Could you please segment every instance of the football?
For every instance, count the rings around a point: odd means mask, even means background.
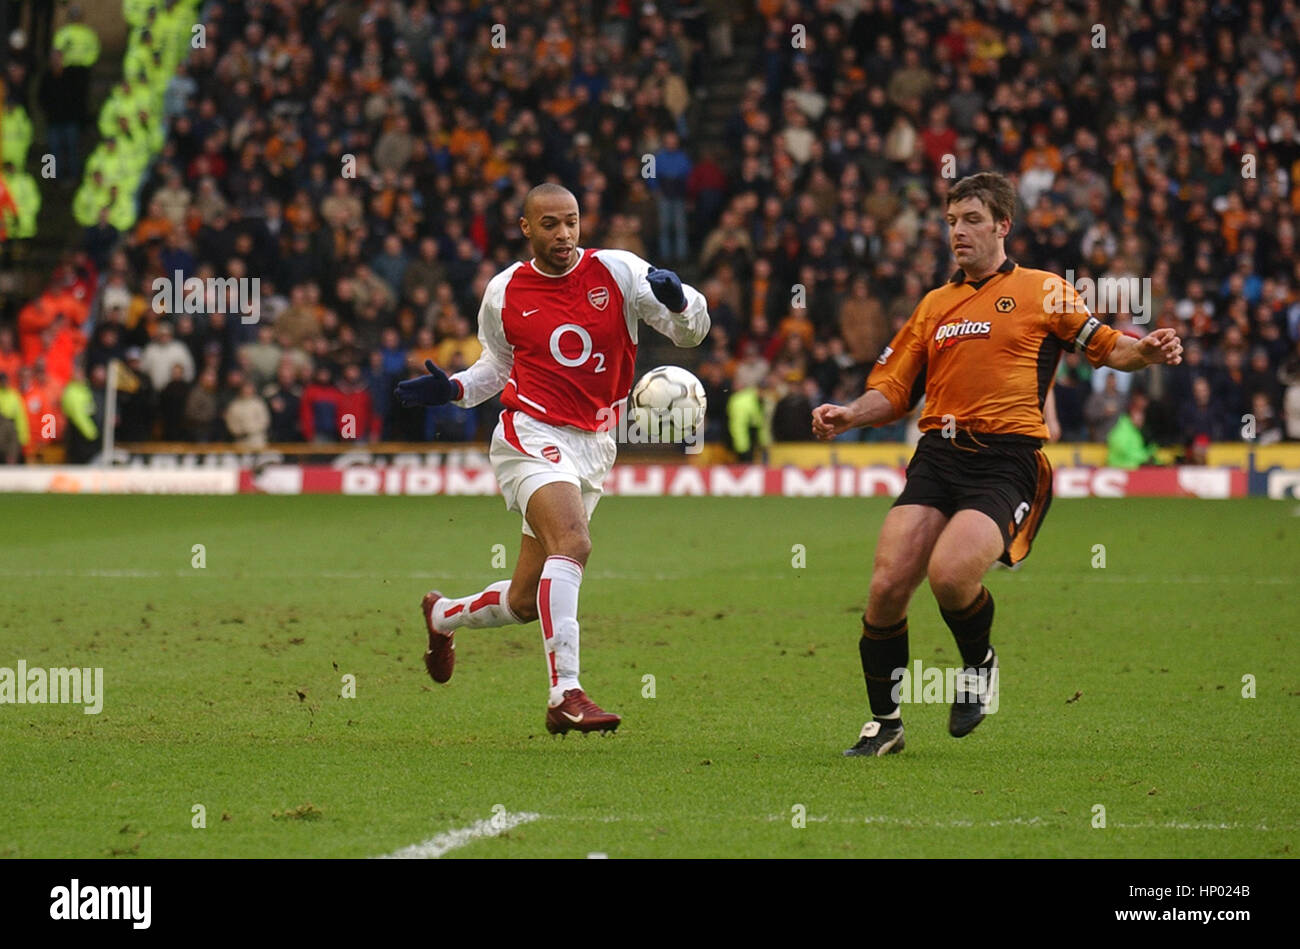
[[[645,373],[633,388],[629,401],[631,422],[648,435],[650,441],[669,442],[690,439],[703,423],[707,405],[704,389],[699,379],[689,371],[678,366],[666,365],[654,368]]]

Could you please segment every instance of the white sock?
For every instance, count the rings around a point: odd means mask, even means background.
[[[435,604],[432,615],[434,628],[443,632],[451,632],[462,627],[475,628],[488,628],[521,623],[520,619],[511,612],[508,603],[509,580],[503,580],[490,585],[480,592],[467,597],[457,598],[444,597]]]
[[[547,658],[550,689],[549,704],[553,706],[562,703],[564,691],[581,688],[578,678],[579,666],[579,626],[577,618],[578,596],[584,568],[577,561],[564,556],[551,556],[545,561],[538,590],[538,606]]]

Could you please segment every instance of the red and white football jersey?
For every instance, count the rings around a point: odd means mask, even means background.
[[[646,279],[650,264],[629,251],[578,249],[575,265],[563,275],[549,275],[535,268],[532,262],[517,263],[496,275],[486,287],[478,318],[482,355],[472,366],[453,376],[464,388],[460,406],[475,406],[500,392],[503,405],[549,424],[598,431],[614,428],[632,385],[639,324],[642,320],[682,347],[697,346],[707,333],[710,323],[705,300],[695,288],[684,285],[687,307],[681,314],[673,313],[655,298]]]

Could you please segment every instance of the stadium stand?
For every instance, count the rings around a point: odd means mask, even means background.
[[[953,180],[982,169],[1013,173],[1023,206],[1007,247],[1014,261],[1135,292],[1098,300],[1093,309],[1110,324],[1137,333],[1174,326],[1187,342],[1186,364],[1127,377],[1067,356],[1053,390],[1063,440],[1106,442],[1124,459],[1147,457],[1150,445],[1175,446],[1194,462],[1208,441],[1239,441],[1249,413],[1256,443],[1300,439],[1300,263],[1294,250],[1300,203],[1300,129],[1296,125],[1299,6],[1174,1],[1130,6],[1117,18],[1063,3],[725,2],[697,3],[294,0],[129,0],[123,78],[100,112],[100,138],[73,206],[83,237],[0,345],[33,422],[73,384],[79,458],[103,419],[107,363],[119,361],[119,439],[261,444],[342,440],[341,416],[356,418],[355,441],[482,438],[494,409],[402,409],[389,398],[394,384],[431,358],[452,369],[473,361],[476,305],[487,280],[524,250],[515,222],[525,190],[551,178],[580,196],[586,246],[622,247],[679,270],[708,295],[714,326],[696,369],[710,397],[709,437],[748,457],[772,442],[806,440],[811,406],[855,396],[875,358],[924,293],[950,277],[943,199]],[[35,224],[25,205],[22,102],[12,92],[4,116],[6,176],[19,230]],[[197,312],[174,312],[176,296],[154,286],[179,274],[205,281]],[[213,282],[231,277],[258,284],[251,304]],[[899,441],[903,425],[847,436]],[[64,66],[88,45],[63,34]],[[27,456],[40,455],[39,426],[28,425]]]

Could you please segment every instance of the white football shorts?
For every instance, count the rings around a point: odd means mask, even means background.
[[[571,483],[578,487],[589,520],[603,492],[603,484],[617,456],[617,444],[612,432],[591,432],[568,426],[554,426],[537,420],[522,412],[506,409],[502,413],[490,444],[489,458],[508,509],[524,517],[522,529],[524,534],[535,536],[526,519],[528,502],[534,492],[544,485],[557,482]]]

